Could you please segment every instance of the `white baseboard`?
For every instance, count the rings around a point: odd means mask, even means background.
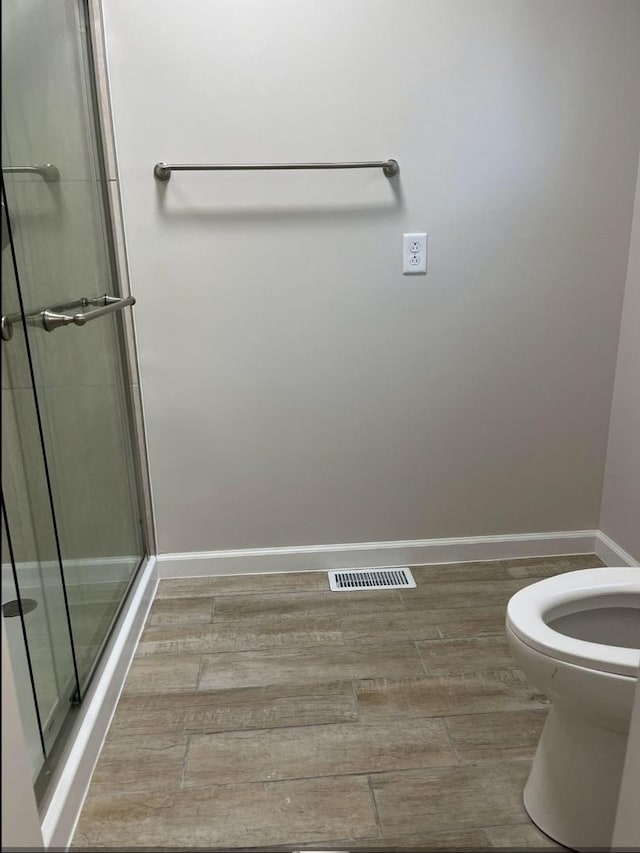
[[[640,565],[633,557],[609,537],[601,531],[597,531],[595,548],[595,552],[608,566],[633,567]]]
[[[43,816],[42,833],[46,848],[66,849],[70,843],[83,805],[93,771],[114,712],[149,609],[154,598],[158,581],[156,558],[151,556],[140,571],[94,677],[88,693],[79,709],[77,719],[67,741],[68,747],[58,762]]]
[[[312,571],[345,568],[374,568],[403,565],[411,566],[431,564],[463,562],[583,553],[594,553],[599,532],[595,530],[584,530],[529,534],[345,544],[165,554],[158,555],[159,578],[170,578],[300,571]]]

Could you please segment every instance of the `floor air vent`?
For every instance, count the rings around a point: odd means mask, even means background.
[[[352,570],[333,570],[328,572],[331,591],[366,590],[415,588],[416,584],[411,572],[406,566],[399,568]]]

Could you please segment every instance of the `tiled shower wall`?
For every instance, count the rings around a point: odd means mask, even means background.
[[[96,152],[87,123],[86,73],[79,20],[74,2],[42,4],[33,0],[15,0],[2,14],[8,33],[4,60],[3,155],[10,166],[50,162],[59,167],[60,181],[51,184],[34,175],[5,176],[21,284],[27,311],[39,310],[67,300],[113,292],[111,260],[104,237],[103,193],[107,190],[110,204],[118,213],[118,195],[112,158],[108,158],[105,187],[101,181]],[[111,556],[115,549],[107,527],[86,496],[97,487],[110,498],[103,508],[123,532],[130,527],[130,518],[139,516],[134,497],[134,475],[127,450],[131,437],[120,415],[119,395],[130,384],[140,433],[141,423],[137,369],[130,377],[117,360],[116,324],[110,319],[49,333],[33,327],[29,334],[64,557],[71,561]],[[14,547],[20,562],[55,560],[55,551],[44,546],[33,530],[47,518],[48,511],[31,385],[21,324],[15,324],[13,341],[4,345],[2,385],[5,444],[10,450],[5,487]],[[6,312],[19,310],[12,278],[10,250],[2,254]],[[116,242],[118,270],[125,294],[128,287],[123,245],[120,238]],[[125,319],[130,353],[135,354],[131,317]],[[123,554],[137,554],[136,542],[118,542]],[[68,33],[77,33],[76,44]]]

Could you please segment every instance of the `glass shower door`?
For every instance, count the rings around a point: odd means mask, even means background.
[[[130,413],[129,380],[124,361],[122,314],[114,269],[112,240],[107,211],[107,185],[97,125],[86,7],[84,0],[2,0],[2,157],[4,192],[13,247],[3,248],[3,263],[12,254],[19,300],[3,299],[3,389],[29,388],[39,408],[39,430],[47,467],[47,488],[58,555],[46,553],[47,567],[55,559],[67,602],[60,613],[50,613],[47,630],[70,630],[73,652],[70,659],[77,683],[72,699],[80,701],[129,587],[145,553]],[[31,512],[32,526],[41,536],[45,509],[28,503],[14,482],[5,484],[3,465],[3,484],[18,587],[26,583],[32,562],[22,538],[28,535],[26,518]],[[37,454],[18,451],[27,426],[19,422],[13,435],[3,436],[3,451],[35,481],[42,473]],[[68,324],[55,315],[77,316],[85,317]],[[29,353],[31,368],[25,375],[25,350]]]
[[[78,689],[78,683],[70,632],[53,509],[50,498],[37,395],[32,381],[28,344],[25,336],[17,333],[9,350],[3,343],[2,362],[2,607],[16,683],[18,701],[35,779],[55,741]],[[2,316],[20,315],[20,297],[3,202],[2,209]]]

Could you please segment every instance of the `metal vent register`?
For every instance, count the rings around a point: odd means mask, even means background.
[[[333,591],[391,589],[410,588],[416,588],[416,583],[409,568],[405,567],[398,568],[353,570],[332,570],[328,572],[330,588]]]

